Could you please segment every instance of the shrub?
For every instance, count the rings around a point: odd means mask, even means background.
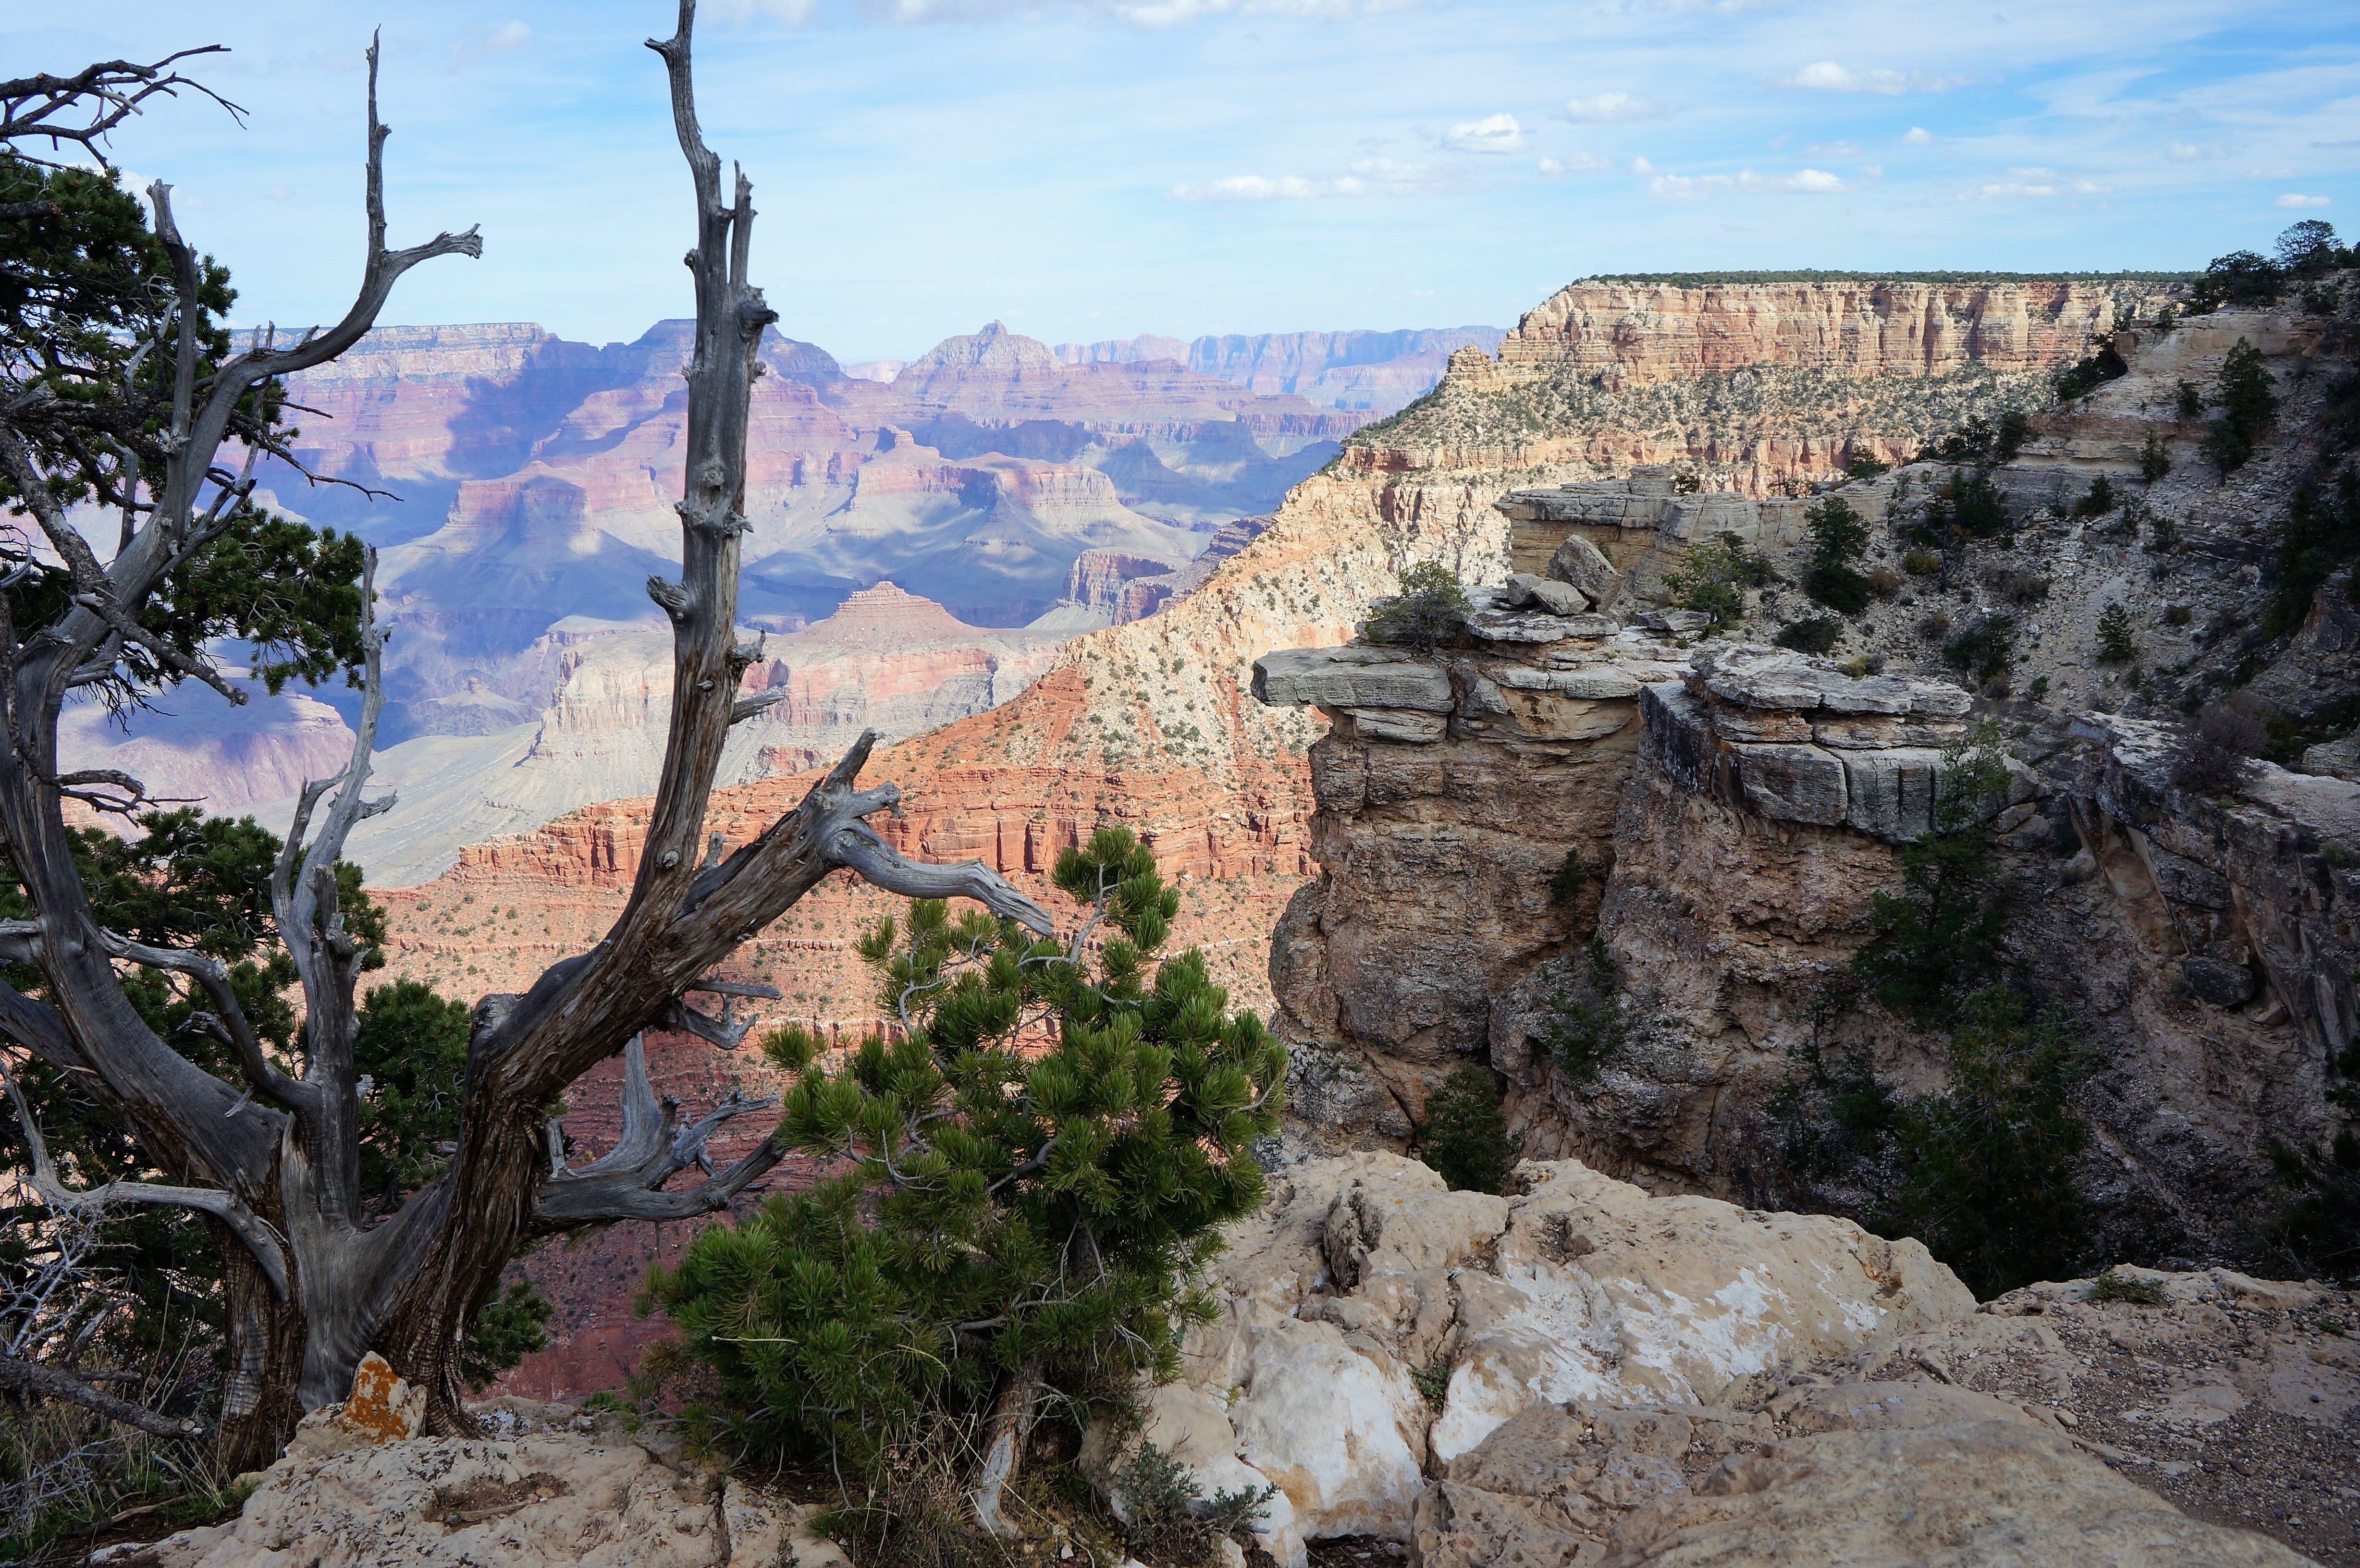
[[[2035,678],[2027,687],[2026,693],[2028,698],[2037,702],[2045,702],[2049,691],[2049,678],[2044,674]]]
[[[1376,601],[1360,630],[1372,641],[1405,643],[1430,656],[1440,640],[1454,635],[1472,606],[1457,577],[1437,561],[1415,563],[1401,573],[1402,593]]]
[[[2342,289],[2340,284],[2312,284],[2305,287],[2300,296],[2301,308],[2307,315],[2333,316],[2340,310],[2342,303]]]
[[[2011,615],[1994,614],[1981,616],[1945,643],[1941,653],[1947,665],[1971,675],[1979,684],[1999,681],[2012,662],[2016,623]]]
[[[1895,596],[1903,585],[1904,580],[1900,574],[1890,568],[1880,566],[1871,571],[1866,577],[1870,592],[1880,598],[1889,599]]]
[[[1601,936],[1593,938],[1589,946],[1586,975],[1579,982],[1575,996],[1560,992],[1551,1001],[1552,1017],[1541,1039],[1561,1072],[1575,1083],[1586,1083],[1627,1043],[1628,1021],[1621,992],[1619,970]]]
[[[1846,661],[1841,668],[1845,674],[1855,680],[1863,679],[1883,673],[1885,667],[1885,659],[1882,654],[1871,653]]]
[[[1920,636],[1930,641],[1941,640],[1948,637],[1952,628],[1952,621],[1947,611],[1937,608],[1919,619],[1915,627]]]
[[[2123,1275],[2110,1269],[2093,1281],[2086,1298],[2090,1302],[2102,1304],[2118,1302],[2149,1306],[2163,1305],[2167,1299],[2160,1281]]]
[[[2201,389],[2191,381],[2182,378],[2176,383],[2176,412],[2181,420],[2192,420],[2202,415],[2203,401]]]
[[[1521,1140],[1509,1137],[1497,1087],[1490,1073],[1470,1061],[1455,1067],[1426,1102],[1426,1124],[1420,1130],[1420,1159],[1442,1176],[1450,1190],[1500,1193],[1519,1156]]]
[[[2147,548],[2150,552],[2163,554],[2176,554],[2183,548],[2176,520],[2167,516],[2152,517]]]
[[[1665,585],[1680,606],[1710,616],[1709,629],[1717,631],[1735,623],[1744,614],[1743,588],[1763,586],[1775,579],[1775,572],[1766,558],[1744,549],[1743,542],[1734,533],[1723,533],[1714,543],[1693,548],[1681,563],[1664,574]]]
[[[1899,892],[1877,892],[1872,897],[1871,938],[1853,956],[1853,973],[1879,1003],[1923,1029],[1948,1018],[1962,994],[1985,983],[1995,971],[2005,926],[2005,901],[1996,882],[1996,859],[1986,815],[2006,791],[2008,776],[1996,726],[1985,721],[1944,753],[1930,832],[1901,850],[1903,883]]]
[[[2073,506],[2070,515],[2076,518],[2092,518],[2103,516],[2113,511],[2117,504],[2117,498],[2108,476],[2101,474],[2094,480],[2089,492]]]
[[[2290,499],[2287,522],[2282,526],[2277,551],[2277,581],[2263,623],[2264,635],[2275,637],[2302,624],[2320,588],[2336,572],[2360,559],[2360,476],[2348,464],[2322,485],[2299,485]]]
[[[1927,576],[1939,569],[1942,559],[1933,551],[1923,549],[1911,549],[1902,557],[1902,568],[1914,576]]]
[[[2077,1029],[2059,1009],[2028,1020],[2023,997],[1994,985],[1965,996],[1948,1049],[1949,1079],[1942,1091],[1908,1104],[1895,1120],[1896,1157],[1903,1173],[1893,1204],[1891,1230],[1918,1236],[1980,1296],[1987,1298],[2038,1279],[2063,1278],[2086,1247],[2090,1206],[2071,1170],[2092,1136],[2071,1096],[2095,1065],[2076,1046]]]
[[[2176,736],[2170,756],[2169,777],[2172,787],[2208,798],[2232,794],[2248,781],[2256,770],[2251,757],[2269,745],[2269,731],[2257,713],[2258,703],[2248,694],[2242,694],[2207,707]]]
[[[1568,848],[1559,869],[1552,875],[1548,888],[1548,902],[1552,908],[1567,909],[1575,906],[1590,875],[1578,848]]]
[[[2194,619],[2192,607],[2184,604],[2173,604],[2167,606],[2163,614],[2163,619],[2167,625],[2176,627],[2187,626]]]
[[[1883,462],[1865,452],[1849,453],[1843,469],[1848,477],[1855,480],[1877,477],[1890,471],[1892,465]]]
[[[1939,533],[1947,529],[1962,538],[1987,538],[2006,531],[2011,525],[2004,496],[1986,471],[1955,472],[1927,509],[1926,527]]]
[[[2338,1132],[2324,1149],[2298,1150],[2279,1141],[2270,1150],[2284,1206],[2265,1224],[2264,1236],[2278,1259],[2291,1262],[2300,1273],[2349,1279],[2360,1272],[2360,1132],[2348,1126]]]
[[[2024,409],[2010,408],[2003,412],[1998,424],[1994,452],[2001,463],[2011,462],[2019,452],[2029,435],[2029,416]],[[2110,340],[2107,352],[2112,353]]]
[[[2150,431],[2145,439],[2140,454],[2140,474],[2144,482],[2152,485],[2167,475],[2170,470],[2171,463],[2167,445],[2158,432]]]
[[[2105,383],[2127,375],[2128,366],[2117,350],[2112,333],[2095,338],[2095,352],[2070,367],[2056,372],[2052,377],[2053,388],[2059,402],[2068,402],[2088,396]]]
[[[1782,628],[1774,640],[1777,646],[1813,655],[1824,654],[1834,648],[1842,636],[1844,624],[1838,616],[1823,615],[1796,621]]]
[[[2258,350],[2242,337],[2225,357],[2218,384],[2222,418],[2213,421],[2200,447],[2226,477],[2250,459],[2256,441],[2274,418],[2278,404],[2272,389],[2274,382]]]
[[[2129,615],[2119,603],[2109,603],[2101,612],[2096,621],[2097,656],[2102,663],[2121,663],[2135,660],[2137,652]]]
[[[1844,563],[1819,561],[1808,568],[1802,583],[1808,599],[1845,615],[1857,615],[1867,608],[1872,593],[1871,578]]]
[[[771,1062],[793,1077],[774,1139],[827,1160],[828,1176],[695,1237],[676,1268],[651,1272],[647,1299],[672,1320],[683,1355],[709,1372],[715,1394],[686,1408],[692,1438],[711,1450],[777,1463],[825,1458],[884,1486],[901,1474],[937,1475],[1003,1388],[1019,1417],[1038,1391],[1077,1401],[1176,1373],[1181,1332],[1211,1310],[1196,1282],[1226,1223],[1257,1208],[1265,1190],[1249,1146],[1275,1129],[1286,1056],[1251,1013],[1234,1016],[1196,951],[1153,964],[1178,901],[1129,832],[1109,829],[1058,856],[1054,885],[1089,908],[1100,951],[1039,939],[975,910],[954,923],[942,901],[913,901],[904,928],[887,919],[863,936],[858,951],[880,977],[879,1003],[903,1032],[893,1042],[871,1036],[830,1071],[813,1035],[791,1025],[763,1041]]]
[[[2046,598],[2050,591],[2050,582],[2036,572],[2023,567],[2004,567],[1993,572],[1989,580],[1995,590],[2010,601],[2018,604],[2032,604]]]
[[[1842,561],[1855,560],[1865,551],[1871,537],[1870,526],[1842,496],[1829,495],[1813,503],[1806,511],[1807,528],[1812,540],[1815,555],[1822,559]]]
[[[1675,477],[1673,488],[1676,494],[1692,495],[1701,493],[1701,479],[1699,475],[1691,473],[1679,474]]]
[[[1219,1491],[1207,1500],[1188,1462],[1143,1441],[1119,1472],[1114,1485],[1131,1513],[1124,1528],[1124,1542],[1131,1553],[1159,1562],[1188,1563],[1210,1560],[1219,1540],[1231,1538],[1241,1544],[1266,1518],[1269,1502],[1280,1493],[1277,1486]]]

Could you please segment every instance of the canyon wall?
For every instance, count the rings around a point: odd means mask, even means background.
[[[1570,742],[1514,700],[1533,649],[1491,639],[1496,612],[1470,616],[1468,653],[1446,655],[1420,689],[1395,671],[1385,701],[1265,681],[1273,701],[1319,703],[1334,721],[1312,751],[1317,879],[1295,898],[1273,947],[1273,986],[1302,1080],[1294,1104],[1316,1137],[1399,1148],[1441,1075],[1470,1057],[1496,1071],[1527,1153],[1576,1156],[1661,1188],[1865,1212],[1869,1194],[1826,1186],[1790,1168],[1770,1105],[1805,1050],[1853,1053],[1906,1093],[1944,1082],[1943,1041],[1864,1004],[1824,1006],[1872,931],[1872,897],[1900,883],[1899,846],[1925,831],[1946,754],[1970,713],[1953,639],[1968,630],[2001,639],[2009,668],[1971,698],[2009,752],[2012,781],[1996,823],[2009,919],[2005,969],[2041,1002],[2067,1009],[2094,1069],[2081,1098],[2098,1142],[2084,1176],[2114,1256],[2203,1256],[2233,1247],[2270,1188],[2273,1145],[2322,1149],[2350,1118],[2329,1096],[2360,1015],[2360,770],[2327,744],[2309,774],[2256,763],[2243,786],[2207,795],[2173,781],[2178,718],[2243,685],[2291,728],[2335,722],[2360,656],[2343,585],[2331,580],[2293,633],[2265,630],[2270,543],[2294,487],[2339,456],[2353,334],[2323,321],[2250,311],[2202,321],[2183,332],[2124,334],[2132,372],[2038,423],[2019,456],[1988,474],[2012,520],[1982,540],[1918,531],[1965,471],[1919,463],[1837,490],[1874,528],[1868,560],[1892,587],[1841,631],[1828,659],[1702,641],[1677,681],[1647,681],[1617,728]],[[1571,539],[1609,555],[1629,607],[1662,598],[1661,569],[1707,534],[1733,533],[1772,568],[1726,638],[1755,640],[1817,608],[1791,595],[1808,550],[1784,502],[1677,495],[1664,474],[1512,491],[1510,563],[1536,571]],[[2278,426],[2250,465],[2224,482],[2175,412],[2179,380],[2210,381],[2237,342],[2262,347],[2283,397]],[[1615,1007],[1629,1027],[1600,1061],[1567,1057],[1568,1007]],[[2105,609],[2126,606],[2136,659],[2106,656],[2095,625]],[[1550,883],[1570,863],[1587,873],[1570,900]],[[1399,656],[1356,648],[1320,656],[1332,666]],[[2154,435],[2171,468],[2141,476]],[[1511,700],[1502,716],[1474,674]],[[1939,713],[1907,693],[1943,690]]]
[[[1524,318],[1493,355],[1461,347],[1433,393],[1354,438],[1345,462],[1371,473],[1448,467],[1527,471],[1568,464],[1586,479],[1648,464],[1673,464],[1703,479],[1708,488],[1765,496],[1837,474],[1855,455],[1899,462],[1932,435],[2010,407],[2045,403],[2049,373],[2081,357],[2131,309],[2158,305],[2168,291],[2151,286],[2081,281],[1937,285],[1864,278],[1857,281],[1680,287],[1588,281],[1569,285]]]

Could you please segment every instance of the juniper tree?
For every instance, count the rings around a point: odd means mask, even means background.
[[[0,308],[0,502],[22,520],[0,549],[0,839],[29,913],[0,923],[0,961],[38,980],[0,986],[0,1034],[126,1131],[142,1169],[164,1180],[109,1183],[113,1198],[199,1212],[221,1258],[227,1378],[215,1452],[232,1472],[267,1465],[304,1411],[344,1396],[360,1356],[374,1349],[428,1394],[430,1432],[474,1432],[462,1399],[470,1331],[519,1247],[536,1236],[628,1218],[683,1219],[722,1209],[785,1155],[772,1138],[697,1186],[669,1188],[722,1120],[754,1107],[734,1098],[675,1137],[628,1043],[656,1027],[734,1047],[749,1025],[690,1006],[687,996],[763,993],[713,975],[716,966],[837,868],[911,897],[966,896],[1046,932],[1047,916],[981,866],[923,866],[890,849],[863,819],[898,802],[894,787],[856,788],[875,737],[868,735],[790,812],[726,856],[705,842],[705,811],[729,727],[762,706],[738,691],[757,650],[736,637],[748,427],[760,333],[777,317],[750,281],[751,186],[741,172],[729,191],[698,125],[690,69],[694,0],[682,0],[674,37],[656,43],[695,196],[695,330],[686,380],[681,574],[646,583],[673,629],[671,714],[663,763],[628,900],[604,941],[553,965],[519,994],[483,996],[470,1008],[455,1127],[440,1171],[391,1210],[365,1184],[360,981],[370,945],[336,869],[354,826],[394,804],[366,793],[382,693],[368,557],[349,541],[269,516],[255,503],[265,459],[291,466],[283,386],[359,343],[405,272],[436,256],[481,254],[474,230],[388,249],[374,44],[367,52],[366,248],[355,301],[337,321],[292,338],[231,339],[227,277],[180,235],[167,184],[148,187],[149,217],[100,173],[5,161],[8,282]],[[269,1047],[269,1011],[202,942],[145,940],[109,926],[81,876],[63,803],[131,815],[154,805],[135,778],[60,765],[58,719],[70,698],[132,704],[191,681],[243,702],[214,653],[235,639],[264,682],[350,672],[363,688],[350,765],[306,786],[268,877],[269,917],[303,1001],[286,1052]],[[169,74],[153,66],[0,82],[0,145],[90,130]],[[570,1083],[618,1051],[628,1054],[623,1147],[584,1167],[566,1164],[549,1114]],[[143,989],[162,985],[206,1015],[195,1028],[159,1032],[139,1005]],[[448,1053],[447,1020],[409,1007],[423,1036],[390,1055]],[[69,511],[80,503],[120,517],[115,539],[93,544]]]
[[[1213,1311],[1196,1279],[1219,1246],[1217,1227],[1260,1206],[1264,1182],[1249,1146],[1276,1129],[1285,1052],[1251,1014],[1232,1015],[1196,950],[1155,963],[1178,902],[1128,831],[1109,828],[1057,859],[1055,885],[1088,905],[1088,920],[1066,943],[1036,939],[1014,923],[921,899],[861,939],[896,1037],[871,1036],[836,1062],[799,1026],[769,1035],[765,1051],[797,1080],[785,1098],[780,1140],[840,1163],[840,1173],[698,1236],[675,1269],[652,1275],[649,1300],[678,1327],[683,1352],[712,1369],[719,1398],[690,1411],[702,1440],[727,1453],[776,1459],[830,1459],[874,1477],[892,1466],[912,1432],[938,1419],[985,1421],[974,1508],[986,1528],[1005,1530],[999,1502],[1043,1399],[1123,1392],[1135,1376],[1174,1377],[1182,1333]]]
[[[2006,924],[2006,901],[1997,883],[1997,861],[1987,817],[2006,790],[2008,776],[1995,729],[1986,723],[1943,752],[1929,832],[1901,850],[1902,888],[1872,895],[1872,939],[1854,954],[1853,973],[1884,1007],[1907,1018],[1918,1029],[1932,1027],[1951,1017],[1963,996],[1996,973]]]
[[[1843,497],[1830,495],[1815,501],[1805,515],[1812,543],[1812,556],[1802,583],[1809,599],[1846,615],[1857,615],[1867,607],[1871,590],[1869,580],[1854,564],[1864,553],[1871,537],[1870,528]]]

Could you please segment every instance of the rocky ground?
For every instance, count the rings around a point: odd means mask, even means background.
[[[1202,1492],[1278,1486],[1253,1541],[1221,1552],[1228,1568],[1801,1568],[1805,1565],[2334,1565],[2360,1563],[2360,1296],[2216,1269],[2168,1274],[2135,1269],[2019,1290],[1979,1305],[1913,1242],[1884,1243],[1840,1218],[1745,1211],[1708,1198],[1654,1197],[1569,1161],[1521,1165],[1506,1197],[1445,1190],[1425,1167],[1384,1154],[1283,1163],[1264,1213],[1235,1226],[1214,1281],[1226,1301],[1222,1321],[1190,1336],[1181,1380],[1149,1392],[1136,1435],[1098,1428],[1057,1453],[1120,1511],[1124,1456],[1141,1440],[1186,1461]],[[478,1409],[493,1431],[480,1441],[409,1438],[421,1404],[385,1373],[350,1402],[312,1416],[233,1520],[94,1557],[115,1568],[359,1568],[362,1564],[772,1568],[789,1550],[801,1568],[842,1564],[840,1550],[807,1532],[809,1495],[753,1486],[695,1462],[659,1427],[511,1398]],[[1130,1568],[1117,1532],[1076,1514],[1051,1518],[1010,1560]]]

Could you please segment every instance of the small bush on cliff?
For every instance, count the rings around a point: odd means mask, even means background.
[[[1694,548],[1681,563],[1664,573],[1664,584],[1679,606],[1710,616],[1710,630],[1720,631],[1740,620],[1744,613],[1743,590],[1764,586],[1775,579],[1775,571],[1765,557],[1745,549],[1740,536],[1725,532],[1713,543]]]
[[[2323,485],[2299,486],[2290,500],[2288,520],[2282,527],[2278,550],[2278,583],[2264,618],[2264,634],[2278,637],[2302,624],[2319,590],[2336,573],[2360,560],[2360,473],[2347,465]]]
[[[1571,909],[1576,906],[1581,893],[1590,877],[1590,872],[1578,847],[1568,849],[1557,871],[1553,874],[1548,887],[1548,902],[1552,908]]]
[[[1439,642],[1454,635],[1472,606],[1458,578],[1438,562],[1426,561],[1412,565],[1401,574],[1402,593],[1375,601],[1361,631],[1372,641],[1405,643],[1430,656]]]
[[[2096,622],[2097,657],[2101,662],[2122,663],[2136,659],[2137,651],[2129,613],[2118,603],[2110,603],[2102,609]]]
[[[2244,692],[2206,707],[2175,738],[2169,763],[2169,782],[2176,789],[2208,797],[2233,794],[2256,772],[2252,757],[2268,746],[2271,738],[2255,699]]]
[[[2069,402],[2088,396],[2107,382],[2127,375],[2128,366],[2116,348],[2111,333],[2095,340],[2095,351],[2071,366],[2059,371],[2052,377],[2053,387],[2059,402]]]
[[[2006,532],[2012,525],[2003,494],[1985,470],[1954,471],[1950,480],[1939,488],[1919,527],[1918,532],[1939,545],[1960,542],[1969,539],[1987,538]]]
[[[1454,1068],[1426,1103],[1426,1124],[1420,1130],[1420,1159],[1442,1176],[1451,1190],[1501,1193],[1520,1155],[1521,1140],[1509,1136],[1497,1088],[1489,1071],[1470,1061]]]
[[[1941,652],[1947,665],[1983,685],[2001,681],[2013,662],[2016,626],[2016,617],[2004,614],[1983,615],[1945,642]]]
[[[832,1067],[811,1035],[792,1026],[765,1040],[771,1061],[796,1076],[774,1138],[836,1162],[836,1174],[695,1238],[676,1268],[651,1274],[649,1293],[714,1379],[718,1397],[688,1407],[692,1432],[719,1452],[778,1462],[825,1458],[873,1482],[955,1463],[989,1408],[983,1449],[1012,1438],[1020,1460],[1030,1410],[1043,1396],[1082,1400],[1175,1372],[1181,1333],[1211,1311],[1196,1282],[1226,1223],[1257,1208],[1265,1189],[1250,1144],[1275,1130],[1285,1055],[1251,1014],[1232,1015],[1196,951],[1153,964],[1178,904],[1145,849],[1119,829],[1059,855],[1054,882],[1091,912],[1070,944],[1034,939],[977,910],[955,921],[941,901],[914,901],[905,926],[884,920],[860,942],[899,1039],[870,1038]],[[1083,939],[1101,932],[1103,946],[1093,960]]]
[[[2218,383],[2218,399],[2223,416],[2211,424],[2200,448],[2227,477],[2251,459],[2256,441],[2275,418],[2278,406],[2274,379],[2265,365],[2261,352],[2242,337],[2225,357]]]
[[[1822,615],[1796,621],[1782,628],[1773,640],[1777,646],[1813,655],[1826,654],[1835,647],[1842,636],[1843,623],[1837,615]]]
[[[1542,1033],[1541,1040],[1560,1071],[1573,1082],[1587,1083],[1622,1048],[1628,1039],[1629,1023],[1622,993],[1620,970],[1602,937],[1593,937],[1588,950],[1586,970],[1572,996],[1560,990],[1552,999],[1550,1019]]]
[[[2038,1279],[2067,1278],[2087,1245],[2090,1206],[2072,1170],[2091,1134],[2071,1096],[2094,1070],[2069,1018],[2055,1009],[2031,1018],[2021,996],[1996,985],[1966,996],[1948,1047],[1949,1079],[1941,1092],[1908,1103],[1895,1120],[1895,1152],[1902,1174],[1887,1231],[1918,1236],[1979,1295],[1986,1299]]]
[[[2140,471],[2143,481],[2151,485],[2165,477],[2171,468],[2171,461],[2167,444],[2158,432],[2150,431],[2144,440],[2140,453]]]
[[[1854,564],[1864,554],[1870,539],[1870,527],[1842,497],[1830,495],[1813,503],[1805,514],[1814,550],[1802,582],[1807,596],[1845,615],[1855,615],[1866,609],[1872,590],[1869,581]]]
[[[1937,1026],[1954,1015],[1962,996],[1986,983],[1997,971],[2006,920],[2005,901],[1996,881],[1997,864],[1988,817],[2007,789],[2008,776],[1996,726],[1985,721],[1944,752],[1930,832],[1902,850],[1903,885],[1899,891],[1873,896],[1870,941],[1854,954],[1853,972],[1879,1003],[1922,1029]]]

